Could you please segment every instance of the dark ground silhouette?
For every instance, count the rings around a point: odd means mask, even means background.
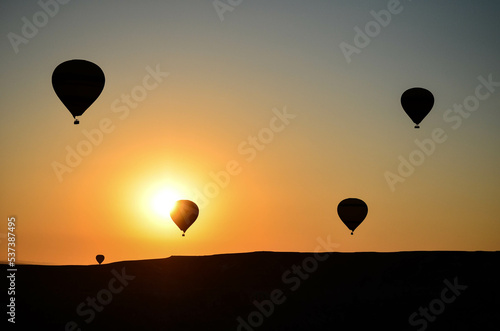
[[[89,266],[53,266],[19,265],[16,277],[16,328],[26,330],[71,330],[72,320],[83,330],[363,330],[422,330],[426,319],[426,330],[498,330],[500,305],[500,252],[409,252],[387,253],[335,253],[325,254],[256,252],[250,253],[192,257],[172,257],[164,259],[122,262]],[[431,319],[416,314],[413,327],[409,322],[410,315],[418,313],[420,307],[427,309]],[[95,302],[97,308],[90,308],[87,297],[98,298]],[[458,288],[445,290],[447,284]]]

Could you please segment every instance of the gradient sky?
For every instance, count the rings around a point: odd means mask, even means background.
[[[281,251],[315,251],[319,240],[330,240],[340,252],[428,250],[500,250],[500,87],[480,88],[480,76],[500,83],[500,3],[495,1],[401,1],[387,25],[371,32],[370,42],[347,60],[340,46],[342,42],[355,46],[356,26],[363,30],[374,17],[370,11],[386,10],[394,1],[322,1],[246,0],[219,16],[212,1],[72,1],[60,6],[53,17],[37,13],[42,10],[37,1],[3,1],[0,5],[0,49],[1,179],[0,210],[4,222],[0,229],[1,260],[6,260],[7,217],[16,216],[16,262],[47,264],[92,264],[97,253],[111,261],[266,250]],[[52,89],[51,74],[57,65],[69,59],[85,59],[100,65],[107,78],[101,97],[83,115],[78,126]],[[200,216],[184,237],[169,217],[156,213],[152,205],[157,192],[167,189],[179,199],[191,199],[200,205]],[[417,86],[429,89],[435,96],[434,108],[417,130],[400,105],[400,96],[406,89]],[[416,142],[432,138],[433,130],[442,130],[447,138],[414,169],[413,173],[391,187],[385,177],[387,171],[397,175],[400,159],[418,155]],[[369,208],[368,216],[352,236],[336,214],[337,203],[350,196],[365,200]],[[66,165],[67,151],[89,143],[84,132],[95,132],[104,120],[112,127],[81,161],[58,177],[53,162]],[[196,192],[215,186],[212,174],[224,170],[229,162],[238,162],[240,172],[206,202]],[[144,78],[155,68],[168,74],[137,103],[127,107],[121,96],[140,93]],[[41,27],[15,48],[8,35],[23,36],[23,25],[35,18]],[[268,129],[276,111],[296,115],[270,137]],[[466,100],[477,108],[458,124],[453,108]],[[267,141],[251,160],[249,138],[261,133]],[[473,105],[477,87],[483,99]]]

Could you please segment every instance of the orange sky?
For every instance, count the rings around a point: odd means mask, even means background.
[[[348,64],[339,46],[342,41],[352,43],[356,27],[371,21],[370,10],[382,10],[387,2],[373,3],[373,8],[354,3],[343,7],[320,2],[303,7],[294,3],[282,8],[277,4],[243,4],[221,20],[211,5],[153,2],[146,7],[132,4],[116,6],[93,1],[68,4],[16,53],[7,37],[0,44],[2,79],[1,117],[2,179],[0,209],[4,219],[16,216],[16,256],[18,262],[49,264],[92,264],[96,254],[104,254],[109,261],[266,250],[285,251],[315,251],[322,240],[339,251],[466,250],[498,250],[500,241],[499,167],[500,119],[498,111],[500,87],[484,86],[484,80],[500,81],[497,22],[498,5],[470,5],[481,14],[464,21],[467,10],[411,3]],[[78,127],[55,94],[50,83],[53,70],[60,63],[77,57],[99,64],[106,76],[106,85],[100,97],[81,118]],[[178,199],[191,199],[200,205],[200,216],[184,237],[169,217],[159,215],[152,206],[156,193],[168,190]],[[398,100],[405,89],[420,85],[434,92],[435,106],[417,131],[402,109]],[[337,203],[352,196],[366,201],[369,215],[352,236],[336,214]],[[397,172],[401,160],[420,153],[415,140],[429,142],[435,129],[443,131],[447,140],[436,145],[407,178]],[[33,5],[8,5],[1,17],[3,34],[21,33],[23,16],[32,17],[40,8]],[[488,96],[455,127],[445,114],[474,97],[479,86]],[[402,177],[404,181],[392,184],[386,180],[387,171]],[[414,21],[426,16],[428,26],[416,30]],[[419,53],[400,48],[401,41],[414,45]],[[5,248],[7,227],[0,228],[0,240]],[[6,249],[1,250],[0,259],[6,260]],[[463,26],[443,29],[460,21]]]

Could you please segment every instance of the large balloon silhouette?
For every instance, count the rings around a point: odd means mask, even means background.
[[[103,262],[105,257],[102,255],[96,255],[96,260],[99,264],[99,265]]]
[[[199,214],[199,210],[197,205],[193,202],[189,200],[178,200],[175,206],[170,213],[171,218],[174,222],[183,232],[182,236],[185,236],[185,233],[188,229],[196,220]]]
[[[74,59],[59,64],[55,69],[52,76],[52,84],[56,94],[75,119],[74,124],[79,124],[79,120],[75,117],[81,116],[100,95],[105,85],[105,77],[103,72],[100,67],[93,63],[85,60]]]
[[[362,223],[366,216],[368,212],[368,208],[365,202],[359,199],[355,198],[348,198],[340,202],[337,209],[338,214],[342,221],[351,231],[351,236],[355,229]]]
[[[415,124],[415,128],[419,128],[420,123],[427,115],[431,110],[434,104],[434,98],[433,94],[429,91],[423,88],[417,87],[406,90],[402,95],[401,98],[401,104],[403,108],[406,113],[412,120]]]

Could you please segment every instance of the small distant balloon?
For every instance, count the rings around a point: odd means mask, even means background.
[[[99,66],[86,60],[74,59],[59,64],[55,69],[52,75],[52,83],[55,93],[70,112],[75,119],[74,124],[79,124],[77,117],[82,115],[100,95],[105,85],[105,77],[103,72]]]
[[[363,221],[367,215],[368,211],[368,208],[365,202],[359,199],[355,198],[349,198],[341,201],[338,206],[337,210],[338,214],[342,221],[351,231],[351,236],[354,231]]]
[[[417,87],[406,90],[401,97],[401,104],[403,108],[406,113],[411,119],[415,124],[415,128],[419,128],[419,125],[431,110],[434,104],[434,97],[432,93],[426,89]]]
[[[99,265],[103,262],[105,258],[104,255],[96,255],[96,260],[99,264]]]
[[[182,236],[185,236],[185,233],[188,229],[196,220],[199,214],[199,209],[197,205],[193,202],[189,200],[180,200],[176,202],[175,206],[170,213],[171,218],[183,233]]]

